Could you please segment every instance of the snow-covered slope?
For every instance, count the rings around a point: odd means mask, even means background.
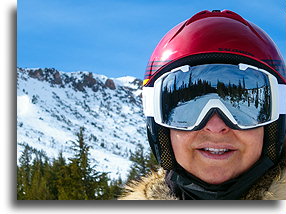
[[[133,77],[125,77],[113,79],[109,79],[108,77],[87,72],[76,72],[72,73],[60,72],[54,69],[26,69],[18,68],[17,73],[18,77],[17,86],[17,154],[19,158],[23,150],[23,144],[27,144],[39,150],[45,151],[50,158],[57,157],[61,150],[66,158],[70,157],[72,153],[69,148],[72,141],[76,140],[75,134],[79,131],[80,127],[85,127],[86,142],[92,146],[90,153],[96,168],[101,171],[110,172],[110,178],[116,178],[121,176],[124,180],[131,164],[129,160],[130,152],[134,152],[137,146],[141,143],[146,150],[148,146],[145,129],[145,121],[141,105],[141,89],[142,81]]]

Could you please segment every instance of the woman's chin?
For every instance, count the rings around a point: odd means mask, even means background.
[[[206,172],[200,173],[197,175],[196,176],[205,182],[211,184],[220,184],[225,182],[235,177],[235,174],[230,173],[230,171],[220,170],[216,170],[212,169],[214,170],[209,170]]]

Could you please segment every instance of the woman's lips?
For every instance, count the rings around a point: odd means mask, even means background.
[[[231,157],[237,150],[233,145],[225,144],[220,144],[204,143],[206,144],[199,145],[196,149],[201,155],[207,158],[212,159],[221,160],[225,160]]]
[[[203,150],[204,149],[200,150],[197,150],[201,155],[205,157],[210,159],[223,160],[229,159],[236,151],[237,150],[230,150],[223,152],[212,152],[207,150]]]

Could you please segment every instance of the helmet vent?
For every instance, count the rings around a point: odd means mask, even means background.
[[[205,10],[196,14],[186,21],[185,26],[186,26],[193,22],[204,18],[213,17],[224,17],[233,19],[238,21],[246,25],[249,25],[248,22],[239,15],[238,14],[228,10],[224,10],[222,11],[218,10],[214,10],[211,12],[207,10]]]

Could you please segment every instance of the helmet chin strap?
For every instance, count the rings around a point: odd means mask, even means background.
[[[168,171],[166,175],[166,181],[171,190],[175,195],[181,199],[186,200],[217,200],[224,199],[228,200],[235,199],[240,199],[262,175],[263,175],[275,164],[266,156],[264,156],[254,164],[249,170],[238,177],[217,185],[207,183],[194,176],[186,171],[180,166],[173,170]]]

